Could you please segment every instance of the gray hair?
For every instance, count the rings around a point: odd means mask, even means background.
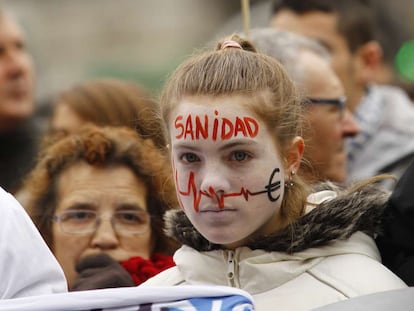
[[[304,51],[311,52],[325,60],[329,63],[331,59],[327,49],[315,40],[290,32],[268,27],[270,28],[255,28],[250,31],[249,39],[257,49],[259,51],[279,61],[287,71],[290,77],[301,90],[303,91],[306,72],[300,62],[298,62],[299,55]]]

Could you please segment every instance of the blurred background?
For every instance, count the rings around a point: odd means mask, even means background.
[[[244,30],[241,14],[241,0],[0,0],[0,6],[13,12],[25,29],[28,41],[29,49],[33,55],[36,67],[37,85],[37,100],[40,105],[61,90],[81,80],[104,76],[119,77],[140,82],[155,93],[159,91],[167,74],[173,70],[179,63],[197,49],[222,36]],[[398,29],[402,24],[410,34],[414,33],[413,21],[414,13],[414,5],[412,0],[373,0],[386,3],[393,16],[391,23]],[[269,25],[272,0],[250,0],[250,26],[256,27]],[[391,40],[406,40],[405,36],[386,36]],[[390,42],[394,47],[400,43]]]
[[[241,0],[20,0],[0,0],[0,6],[13,12],[25,29],[29,49],[33,55],[36,68],[37,88],[37,100],[40,105],[61,90],[81,80],[103,76],[120,77],[142,83],[155,93],[159,90],[167,74],[196,49],[204,47],[207,43],[223,35],[242,30]],[[251,11],[250,18],[252,26],[263,26],[269,23],[271,0],[250,0]]]

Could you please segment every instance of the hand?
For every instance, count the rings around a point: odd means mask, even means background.
[[[76,264],[76,270],[79,274],[73,285],[71,286],[70,291],[76,291],[108,288],[136,286],[135,285],[132,278],[129,274],[120,264],[107,254],[101,253],[100,254],[89,256],[82,259]]]

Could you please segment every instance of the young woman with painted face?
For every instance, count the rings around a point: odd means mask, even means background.
[[[162,112],[168,135],[171,159],[177,195],[182,209],[167,214],[168,234],[184,245],[173,255],[176,266],[147,281],[143,286],[198,284],[226,285],[243,289],[252,294],[258,310],[306,310],[351,297],[375,292],[404,287],[404,283],[381,264],[379,254],[372,237],[376,232],[378,218],[382,211],[387,195],[368,182],[351,190],[335,191],[327,185],[320,185],[318,189],[309,189],[300,178],[300,165],[304,148],[301,132],[301,101],[292,82],[277,61],[257,52],[250,43],[235,36],[219,44],[216,50],[194,56],[179,67],[168,80],[161,95]],[[298,296],[299,287],[302,293]]]

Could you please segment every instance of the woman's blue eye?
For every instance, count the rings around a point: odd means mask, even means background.
[[[237,161],[242,161],[246,160],[246,159],[248,156],[246,152],[241,151],[237,151],[233,153],[232,158]]]
[[[187,153],[183,154],[181,158],[185,161],[189,163],[191,163],[196,162],[200,160],[198,156],[193,153]]]

